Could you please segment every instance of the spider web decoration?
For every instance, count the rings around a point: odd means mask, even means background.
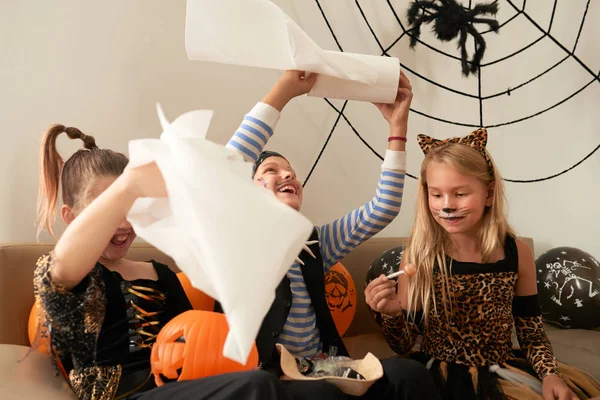
[[[500,30],[520,16],[524,17],[535,29],[539,33],[539,37],[526,45],[507,55],[493,61],[480,63],[477,75],[477,95],[446,86],[423,75],[401,62],[401,67],[416,77],[443,90],[460,96],[477,100],[479,105],[479,124],[447,119],[421,111],[411,106],[411,112],[432,120],[447,124],[472,128],[495,128],[519,123],[541,115],[565,103],[583,91],[595,82],[600,83],[600,71],[595,72],[578,57],[575,53],[588,13],[591,0],[587,0],[584,13],[580,21],[575,42],[570,50],[551,33],[558,1],[554,0],[548,28],[544,29],[526,10],[526,0],[519,7],[515,4],[515,0],[505,0],[507,5],[513,9],[515,14],[500,24]],[[507,96],[526,87],[549,73],[568,60],[572,60],[591,77],[583,86],[550,106],[519,118],[486,125],[483,105],[485,101],[503,96]],[[548,38],[563,55],[560,60],[533,77],[525,81],[501,91],[487,95],[482,95],[482,86],[481,71],[485,68],[509,59],[531,48],[543,40]],[[381,52],[382,56],[390,57],[389,51],[404,38],[411,38],[416,39],[419,45],[448,58],[461,62],[461,58],[439,49],[434,46],[411,34],[411,29],[406,27],[390,0],[386,0],[389,9],[401,30],[401,34],[385,47],[373,28],[363,9],[359,0],[354,2],[364,22]],[[327,137],[303,184],[305,186],[308,182],[329,143],[341,120],[345,122],[355,135],[374,155],[383,160],[382,156],[369,144],[351,122],[345,111],[348,101],[344,101],[341,107],[337,107],[328,98],[323,99],[335,112],[337,116]],[[557,173],[533,179],[512,179],[504,178],[504,181],[515,183],[532,183],[550,180],[560,176],[578,167],[600,149],[600,143],[595,148],[581,159],[569,167]],[[344,51],[319,0],[315,0],[316,5],[339,51]],[[484,35],[494,31],[490,30],[479,32]],[[471,0],[467,3],[470,9],[473,5]],[[414,175],[407,173],[410,178],[417,179]]]

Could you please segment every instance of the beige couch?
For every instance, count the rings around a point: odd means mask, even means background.
[[[34,301],[32,287],[33,270],[35,262],[40,255],[51,250],[51,245],[29,244],[0,246],[0,377],[0,399],[34,399],[54,400],[74,398],[63,379],[55,376],[48,358],[39,352],[33,352],[26,357],[29,350],[29,344],[27,332],[29,314]],[[361,358],[369,351],[381,358],[393,355],[365,306],[363,290],[365,276],[370,263],[385,250],[405,241],[405,238],[374,238],[360,246],[342,261],[353,277],[357,288],[358,304],[354,321],[346,333],[344,339],[350,353],[355,358]],[[577,330],[560,330],[547,325],[547,331],[559,359],[584,369],[600,380],[600,332]],[[174,266],[173,260],[146,244],[134,244],[129,253],[129,258],[137,260],[153,259]],[[533,246],[532,240],[527,241]]]

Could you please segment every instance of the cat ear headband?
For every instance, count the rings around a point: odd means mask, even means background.
[[[430,150],[450,144],[454,143],[467,145],[475,149],[484,157],[488,164],[490,173],[493,175],[493,165],[488,153],[486,150],[487,138],[487,131],[485,128],[481,128],[474,131],[466,136],[461,138],[457,137],[441,140],[430,137],[426,135],[420,134],[417,137],[419,146],[426,155]]]

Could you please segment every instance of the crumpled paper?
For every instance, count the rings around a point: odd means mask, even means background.
[[[164,178],[169,198],[140,198],[134,204],[127,218],[139,236],[175,260],[178,266],[189,278],[193,286],[213,297],[221,303],[230,327],[223,351],[224,356],[241,363],[245,364],[262,322],[274,299],[276,288],[302,249],[313,228],[309,220],[293,209],[277,200],[271,192],[254,184],[250,178],[252,165],[231,150],[207,140],[206,135],[213,111],[193,111],[182,115],[170,124],[158,106],[158,112],[163,131],[159,139],[134,140],[129,142],[130,168],[156,161]]]
[[[278,7],[269,0],[187,0],[185,39],[186,49],[189,59],[194,60],[285,70],[293,69],[319,73],[319,76],[309,95],[321,97],[388,103],[395,102],[400,74],[400,66],[398,58],[323,50],[288,16]]]

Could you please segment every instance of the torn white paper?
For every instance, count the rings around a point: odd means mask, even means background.
[[[389,103],[393,103],[396,97],[400,73],[400,66],[398,58],[348,53],[323,50],[303,32],[301,28],[278,7],[268,0],[187,0],[185,43],[188,57],[193,60],[285,70],[292,69],[320,73],[317,81],[309,95],[324,97]]]
[[[226,357],[245,364],[261,324],[275,297],[275,289],[302,249],[313,228],[312,223],[298,212],[277,200],[269,191],[255,185],[250,178],[252,166],[231,150],[204,139],[212,116],[212,111],[195,111],[184,114],[169,125],[159,107],[159,117],[164,131],[160,139],[133,140],[129,144],[130,168],[156,161],[167,186],[168,198],[157,199],[143,198],[136,201],[127,217],[139,236],[173,258],[179,267],[189,278],[193,286],[213,297],[222,304],[230,329],[223,351]]]

